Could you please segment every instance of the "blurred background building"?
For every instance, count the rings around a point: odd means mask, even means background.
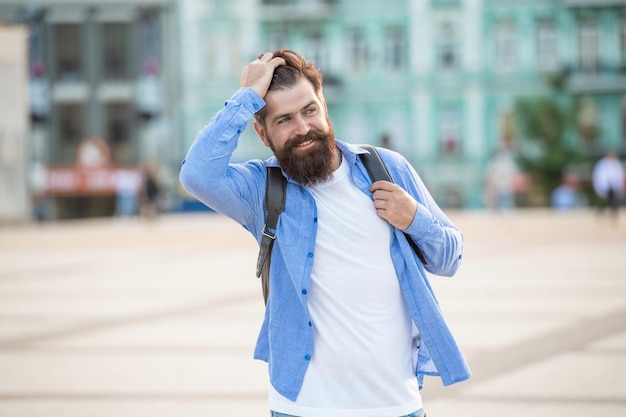
[[[477,208],[485,206],[486,177],[493,155],[505,151],[513,155],[536,186],[522,204],[547,204],[547,195],[563,175],[575,173],[585,182],[592,160],[611,147],[622,153],[626,150],[626,0],[236,0],[18,1],[0,0],[0,21],[27,26],[30,88],[29,172],[47,172],[48,195],[53,196],[54,219],[114,213],[115,189],[111,184],[100,191],[89,187],[62,189],[70,174],[62,170],[52,177],[55,167],[77,164],[78,148],[89,138],[101,138],[109,155],[108,169],[136,172],[144,161],[156,162],[165,191],[162,210],[195,210],[199,206],[177,186],[178,165],[195,136],[238,87],[241,68],[261,52],[278,48],[293,48],[316,62],[325,77],[324,92],[338,138],[350,142],[384,145],[404,153],[420,173],[440,204],[446,207]],[[251,128],[242,137],[235,159],[270,156]]]
[[[178,156],[179,136],[175,134],[176,109],[179,98],[177,83],[179,38],[175,3],[163,0],[85,1],[4,1],[0,2],[0,19],[5,25],[22,26],[28,31],[26,75],[28,79],[29,107],[26,116],[29,122],[29,130],[24,147],[29,153],[28,164],[22,168],[31,180],[23,185],[31,191],[36,215],[45,218],[71,218],[114,214],[119,173],[133,173],[139,183],[142,164],[155,160],[165,172],[163,179],[173,176],[169,172]]]

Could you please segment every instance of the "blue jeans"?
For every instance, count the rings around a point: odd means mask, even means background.
[[[403,416],[398,416],[401,417],[426,417],[426,414],[423,408],[410,414]],[[287,414],[279,413],[274,411],[270,411],[270,417],[298,417],[296,416],[289,415]]]

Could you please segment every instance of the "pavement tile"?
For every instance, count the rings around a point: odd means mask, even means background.
[[[94,396],[116,397],[137,396],[165,397],[192,396],[232,397],[259,396],[266,392],[267,372],[263,363],[254,360],[244,352],[237,350],[230,352],[208,349],[203,351],[169,350],[126,350],[104,349],[100,350],[56,349],[27,349],[19,351],[3,351],[0,356],[0,398],[25,395],[34,397],[75,396],[79,398]]]
[[[486,382],[473,385],[463,391],[463,397],[492,398],[538,400],[553,400],[596,403],[601,401],[626,403],[626,367],[626,351],[615,353],[603,352],[592,350],[569,352],[522,367],[505,375],[493,378]]]
[[[169,417],[177,416],[186,417],[242,417],[246,416],[263,417],[269,416],[267,400],[266,393],[262,395],[248,395],[231,398],[225,397],[221,398],[213,396],[182,396],[170,399],[166,398],[145,396],[127,397],[101,397],[95,396],[84,398],[61,397],[51,398],[47,397],[21,398],[0,398],[0,417],[14,417],[18,416],[37,417],[58,417],[65,416],[98,417]]]
[[[508,400],[488,399],[484,400],[460,399],[454,399],[436,400],[428,404],[426,408],[429,417],[445,416],[450,417],[569,417],[577,416],[623,417],[625,411],[624,404],[620,402],[601,403],[578,401],[540,401],[533,399]]]
[[[267,416],[267,372],[265,364],[251,358],[263,311],[259,280],[254,277],[257,244],[244,229],[218,214],[165,215],[153,223],[130,220],[103,219],[0,227],[0,417],[56,417]],[[543,210],[522,210],[499,217],[489,213],[453,211],[449,214],[465,234],[466,249],[462,268],[453,279],[433,277],[432,285],[474,373],[472,380],[444,388],[436,378],[427,378],[423,394],[428,416],[570,417],[574,415],[625,417],[626,409],[626,224],[610,228],[585,210],[566,214]]]

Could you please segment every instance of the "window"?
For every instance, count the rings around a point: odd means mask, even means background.
[[[457,47],[457,40],[456,29],[452,21],[448,20],[444,20],[439,24],[438,31],[438,64],[441,69],[454,69],[458,66]]]
[[[28,22],[29,38],[28,47],[30,67],[30,78],[36,78],[46,76],[46,65],[45,65],[47,56],[46,43],[46,35],[44,23],[40,20],[34,19]]]
[[[515,124],[514,113],[510,111],[507,111],[500,114],[500,144],[505,147],[509,149],[513,147],[514,135],[514,128]]]
[[[385,50],[385,65],[394,70],[400,70],[404,68],[406,59],[405,56],[405,34],[403,28],[399,27],[390,27],[386,29]]]
[[[358,28],[353,28],[349,30],[348,38],[349,52],[349,56],[352,69],[358,71],[362,70],[366,67],[367,63],[367,48],[364,35],[362,30]]]
[[[81,29],[79,24],[69,23],[57,24],[52,27],[54,43],[54,48],[55,54],[53,58],[56,79],[63,82],[73,82],[80,81],[83,77],[82,71],[83,71],[80,58],[81,54]]]
[[[581,137],[587,141],[591,141],[597,138],[599,132],[598,128],[599,112],[595,100],[589,97],[583,97],[580,102],[578,112],[578,130]]]
[[[447,107],[442,110],[440,118],[440,134],[441,148],[444,155],[456,155],[459,153],[460,137],[460,118],[458,109],[454,107]]]
[[[624,98],[622,104],[621,120],[622,130],[621,144],[622,148],[626,147],[626,98]]]
[[[321,34],[318,32],[312,32],[308,38],[308,47],[310,59],[312,60],[316,67],[322,69],[326,68],[325,52],[323,39]]]
[[[103,78],[106,80],[121,80],[130,78],[130,31],[129,24],[125,23],[103,23],[101,27],[102,29],[102,64]]]
[[[626,69],[626,18],[624,18],[621,22],[620,38],[621,48],[621,63],[623,68],[621,69]]]
[[[554,21],[547,19],[539,21],[537,25],[537,60],[540,69],[547,70],[552,70],[557,69],[558,64],[557,36]]]
[[[106,105],[106,113],[107,117],[106,126],[106,137],[111,147],[112,159],[113,163],[126,164],[134,162],[134,152],[131,131],[133,110],[130,104],[125,102],[113,102]]]
[[[56,133],[57,142],[55,159],[53,163],[71,164],[75,162],[77,146],[85,136],[84,115],[84,109],[82,105],[73,103],[71,104],[59,104],[55,106],[57,114]]]
[[[579,58],[580,70],[584,72],[594,72],[598,69],[599,63],[599,52],[597,23],[592,20],[585,20],[580,23],[579,34]]]
[[[161,27],[158,12],[151,11],[145,11],[141,14],[137,23],[138,33],[138,40],[140,63],[140,73],[144,75],[159,75],[160,71],[162,57],[161,56]],[[209,51],[216,51],[212,44],[206,49]],[[211,59],[215,54],[209,53],[208,55]]]
[[[30,112],[32,120],[38,122],[47,120],[50,110],[50,102],[48,82],[47,78],[48,72],[46,60],[47,59],[45,27],[42,21],[33,19],[28,23],[29,33],[29,94]]]
[[[495,63],[497,71],[509,71],[513,70],[516,64],[516,51],[517,49],[515,28],[512,22],[508,21],[502,21],[497,24],[495,36]]]

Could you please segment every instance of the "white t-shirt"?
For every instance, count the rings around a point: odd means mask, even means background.
[[[310,189],[316,201],[318,220],[314,262],[309,293],[309,309],[314,331],[314,351],[300,392],[295,402],[289,400],[270,387],[269,404],[273,411],[305,417],[358,417],[401,416],[423,408],[417,382],[414,372],[412,322],[402,296],[390,253],[391,226],[377,216],[371,198],[360,191],[352,181],[347,164],[344,160],[331,179]]]

